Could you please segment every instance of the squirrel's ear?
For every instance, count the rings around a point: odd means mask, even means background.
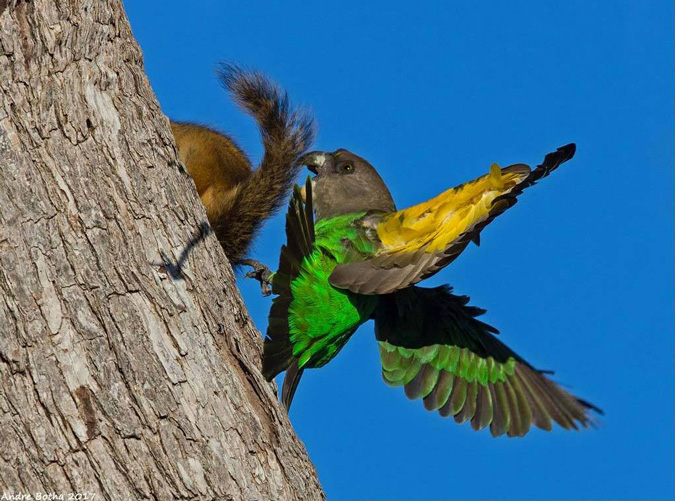
[[[317,174],[322,170],[324,166],[330,163],[331,158],[331,154],[327,152],[318,151],[314,151],[306,154],[302,156],[298,159],[298,165],[305,165],[312,173]]]

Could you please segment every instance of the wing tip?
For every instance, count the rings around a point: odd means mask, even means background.
[[[576,147],[576,143],[569,143],[569,144],[562,146],[558,149],[559,152],[564,153],[568,160],[569,159],[570,159],[575,155],[577,146]]]

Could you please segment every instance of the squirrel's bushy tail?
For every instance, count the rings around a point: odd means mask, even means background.
[[[228,256],[233,264],[244,256],[252,239],[263,222],[285,204],[287,196],[300,169],[296,161],[312,144],[314,137],[313,118],[304,111],[290,108],[287,94],[261,73],[243,70],[235,65],[223,64],[217,69],[219,77],[234,99],[244,110],[256,119],[262,136],[264,155],[260,165],[246,182],[239,186],[229,214],[224,223],[226,227],[217,229]]]

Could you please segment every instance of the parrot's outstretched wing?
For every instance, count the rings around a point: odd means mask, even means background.
[[[469,298],[465,296],[454,296],[448,286],[428,289],[415,286],[383,296],[374,314],[376,337],[379,343],[384,381],[391,386],[404,386],[406,395],[412,399],[422,398],[426,410],[438,410],[442,416],[453,416],[458,424],[469,420],[476,431],[489,425],[492,435],[524,436],[533,424],[541,429],[551,430],[553,420],[565,429],[576,429],[594,424],[588,409],[602,412],[592,405],[573,396],[530,365],[495,337],[495,329],[475,318],[485,311],[467,305]]]
[[[432,275],[455,259],[466,247],[470,241],[479,242],[480,231],[496,217],[515,204],[520,193],[573,157],[576,148],[574,144],[569,144],[547,155],[542,164],[532,171],[527,165],[519,164],[500,169],[495,163],[489,174],[449,190],[429,201],[391,214],[372,216],[363,220],[364,229],[379,242],[380,250],[372,257],[354,255],[355,259],[337,266],[330,276],[330,283],[336,287],[363,294],[386,294],[406,287]]]
[[[298,276],[303,259],[311,255],[315,239],[311,183],[308,178],[305,188],[305,203],[298,185],[294,188],[286,218],[287,245],[282,246],[278,270],[272,276],[272,290],[278,296],[274,299],[270,310],[268,327],[263,347],[263,362],[262,373],[266,379],[270,380],[282,371],[287,370],[282,390],[282,399],[286,407],[289,408],[298,383],[302,375],[303,369],[298,367],[297,361],[293,354],[293,346],[289,333],[289,314],[288,309],[292,300],[291,282]]]

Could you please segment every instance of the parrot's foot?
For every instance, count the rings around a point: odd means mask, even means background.
[[[261,291],[264,296],[269,296],[272,292],[270,287],[272,272],[268,267],[258,261],[250,259],[242,259],[237,263],[239,264],[250,266],[254,269],[246,273],[246,277],[255,279],[259,281],[261,285]]]

